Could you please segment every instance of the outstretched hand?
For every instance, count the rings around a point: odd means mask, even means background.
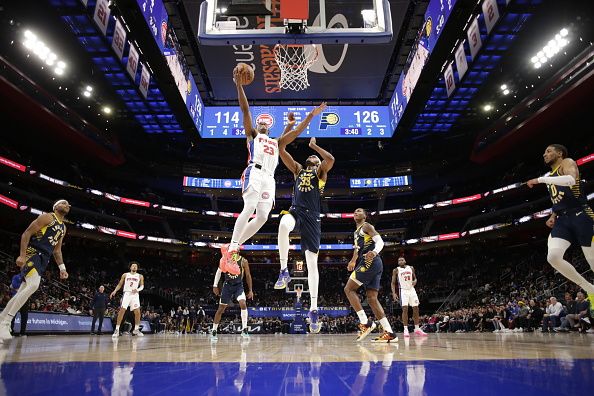
[[[294,125],[296,122],[296,118],[295,120],[294,114],[293,112],[289,112],[287,118],[287,127],[291,127],[288,129],[291,129]]]
[[[322,112],[327,108],[327,106],[326,102],[322,102],[319,106],[313,109],[311,113],[312,113],[313,116],[317,116],[318,115]]]
[[[310,139],[309,146],[310,148],[314,148],[312,147],[316,146],[316,139],[317,138],[313,137]]]

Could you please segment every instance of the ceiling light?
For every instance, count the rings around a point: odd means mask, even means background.
[[[491,111],[493,107],[491,106],[493,105],[488,104],[484,106],[483,105],[483,109],[486,113],[487,112]]]
[[[508,95],[510,93],[509,89],[505,89],[503,92],[504,95]]]
[[[57,67],[63,69],[67,68],[66,67],[66,66],[65,62],[61,61],[58,61],[57,63]]]
[[[563,38],[564,37],[568,35],[568,29],[564,28],[560,30],[560,34]]]
[[[85,97],[89,97],[91,96],[91,92],[87,91],[84,91],[83,94]]]
[[[94,87],[87,85],[89,86],[86,86],[85,90],[89,92],[92,92],[93,88]]]
[[[538,62],[538,58],[539,59],[537,56],[533,56],[531,59],[531,62],[534,63]]]
[[[24,34],[25,38],[26,38],[30,40],[36,40],[36,37],[34,33],[29,30],[25,30]]]
[[[56,67],[58,68],[54,69],[55,74],[60,75],[61,75],[65,72],[64,71],[62,68]]]
[[[102,111],[106,114],[111,114],[112,111],[110,107],[106,106],[104,107],[103,107]]]
[[[500,88],[503,92],[504,91],[507,90],[507,86],[506,84],[502,84]]]

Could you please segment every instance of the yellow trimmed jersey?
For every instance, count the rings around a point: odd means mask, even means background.
[[[52,214],[53,220],[46,226],[39,230],[36,234],[32,236],[29,243],[29,247],[48,255],[52,254],[54,248],[64,236],[66,229],[65,224],[59,220],[53,212]]]

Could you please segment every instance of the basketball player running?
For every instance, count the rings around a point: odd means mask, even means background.
[[[140,307],[139,292],[144,289],[144,276],[138,273],[138,263],[133,260],[130,264],[130,272],[126,273],[122,275],[118,284],[114,290],[110,295],[110,298],[113,298],[119,290],[123,287],[124,294],[122,300],[121,307],[118,313],[116,326],[112,337],[115,338],[119,337],[120,329],[120,325],[128,307],[133,311],[135,319],[135,326],[132,334],[136,336],[145,336],[139,329],[140,321]]]
[[[398,259],[398,267],[393,270],[391,284],[392,295],[395,302],[401,301],[402,311],[402,321],[404,325],[404,337],[410,337],[408,327],[408,309],[410,305],[413,310],[414,334],[420,336],[428,336],[419,326],[419,300],[415,288],[417,281],[415,270],[412,266],[408,266],[404,257]],[[398,287],[399,293],[396,292]]]
[[[218,328],[222,315],[231,301],[235,298],[238,302],[241,310],[242,329],[241,334],[242,337],[249,337],[247,324],[248,320],[248,313],[246,299],[253,299],[252,284],[252,279],[248,261],[240,255],[237,263],[240,268],[240,274],[236,275],[225,272],[225,278],[221,292],[218,286],[219,284],[222,272],[220,268],[216,272],[213,284],[213,291],[216,296],[220,296],[219,306],[215,314],[211,334],[212,339],[216,341]],[[243,284],[243,277],[245,273],[248,290],[247,297],[244,291]]]
[[[566,250],[570,247],[571,243],[579,243],[586,259],[594,272],[594,213],[588,205],[581,185],[579,171],[576,162],[568,157],[567,148],[559,144],[550,144],[543,153],[544,163],[553,170],[544,176],[529,180],[526,185],[531,188],[538,184],[546,184],[553,204],[551,217],[545,222],[552,230],[548,240],[548,252],[547,259],[551,266],[568,279],[576,284],[587,292],[589,301],[594,301],[594,285],[586,280],[572,265],[563,258]]]
[[[363,208],[357,208],[354,213],[354,219],[357,228],[354,234],[354,241],[355,247],[352,260],[348,263],[347,269],[352,272],[344,289],[346,295],[359,318],[359,333],[357,341],[361,341],[369,335],[376,327],[376,323],[367,317],[356,291],[363,285],[366,289],[367,300],[376,318],[384,329],[383,334],[371,342],[384,343],[397,342],[397,338],[394,333],[381,305],[378,300],[378,294],[383,268],[383,263],[379,255],[384,245],[382,238],[372,225],[366,222],[367,214]]]
[[[292,205],[288,213],[283,215],[279,225],[278,240],[281,268],[278,280],[275,284],[275,289],[284,289],[290,281],[290,277],[287,267],[289,247],[289,233],[295,229],[300,230],[301,240],[301,249],[304,253],[306,260],[310,301],[309,321],[310,332],[318,333],[322,327],[318,321],[318,289],[319,283],[318,258],[321,236],[320,214],[321,198],[327,179],[328,173],[334,165],[335,159],[330,153],[316,144],[316,138],[311,138],[309,146],[321,156],[322,160],[316,155],[309,156],[305,163],[305,167],[295,161],[287,151],[285,145],[279,145],[280,156],[284,164],[293,174],[295,178]]]
[[[235,223],[230,245],[224,244],[221,248],[222,257],[220,263],[221,271],[238,275],[240,271],[237,258],[240,246],[257,232],[267,220],[274,201],[275,193],[275,184],[274,173],[278,163],[279,151],[279,146],[288,144],[296,139],[306,128],[313,118],[321,113],[326,107],[325,102],[311,111],[296,128],[292,129],[295,121],[291,113],[285,131],[279,139],[270,138],[270,132],[269,125],[261,119],[254,128],[252,121],[252,117],[243,87],[246,82],[245,72],[235,68],[234,74],[247,142],[248,150],[248,164],[242,175],[242,195],[244,206]],[[254,219],[248,221],[255,211],[256,215]]]
[[[17,266],[21,268],[21,276],[23,281],[17,292],[9,301],[4,309],[0,314],[0,342],[11,339],[10,328],[11,322],[15,315],[39,287],[42,276],[46,269],[52,254],[60,270],[60,279],[67,279],[68,277],[61,250],[66,228],[64,221],[65,216],[69,213],[70,205],[66,200],[61,199],[54,203],[52,213],[44,213],[31,223],[21,236],[20,252],[16,262]]]

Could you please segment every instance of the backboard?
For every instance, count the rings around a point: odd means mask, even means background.
[[[201,45],[219,46],[249,44],[336,44],[389,43],[392,38],[392,24],[389,0],[207,0],[201,3],[198,38]],[[303,22],[304,30],[298,33],[289,28],[288,22],[297,23],[304,15],[309,16]],[[294,4],[306,2],[306,7],[295,7]],[[289,14],[297,18],[286,19]]]

